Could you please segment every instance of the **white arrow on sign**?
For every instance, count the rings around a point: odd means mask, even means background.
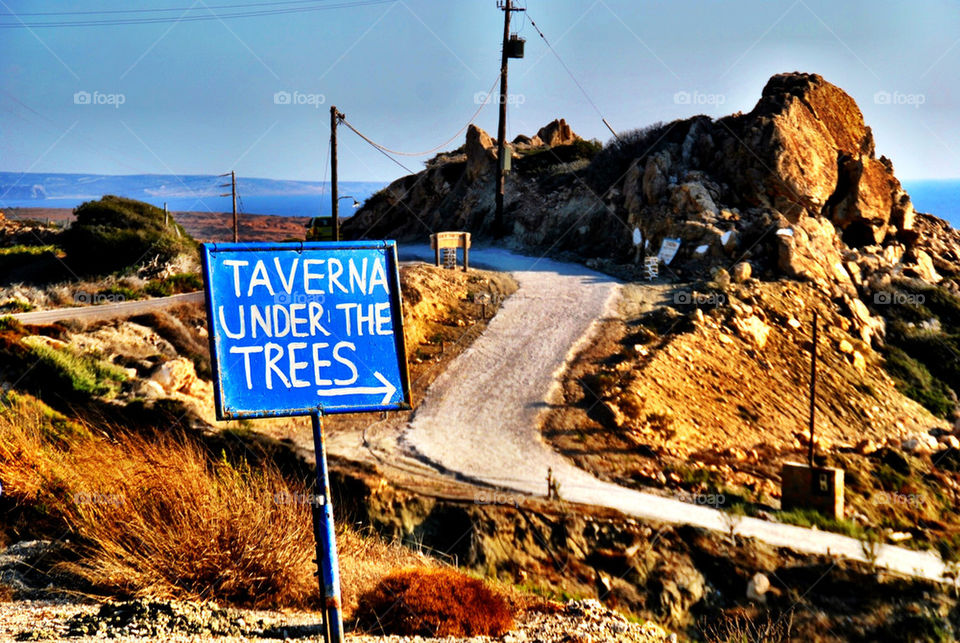
[[[327,397],[331,396],[375,394],[384,393],[381,404],[387,404],[392,396],[397,390],[394,385],[377,371],[372,374],[384,385],[381,387],[356,387],[325,389],[317,389],[317,395]]]

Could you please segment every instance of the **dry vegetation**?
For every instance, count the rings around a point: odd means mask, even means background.
[[[935,427],[949,433],[949,425],[901,393],[883,367],[883,357],[850,333],[848,320],[808,285],[791,282],[774,282],[703,290],[706,300],[719,296],[718,305],[680,306],[632,315],[631,286],[627,286],[622,318],[605,322],[597,339],[576,358],[564,382],[563,403],[546,417],[543,433],[554,446],[582,467],[627,486],[659,489],[683,497],[723,497],[727,505],[744,503],[750,512],[771,511],[779,505],[780,467],[785,460],[805,461],[806,451],[811,320],[814,309],[820,314],[817,449],[826,463],[846,469],[848,514],[857,524],[831,525],[806,515],[782,516],[786,520],[859,534],[859,527],[873,526],[906,533],[917,543],[953,542],[952,511],[960,481],[947,467],[950,457],[934,468],[928,459],[899,452],[902,439]],[[753,316],[770,328],[762,347],[742,327]]]
[[[89,583],[98,594],[212,600],[250,607],[313,607],[317,601],[312,527],[306,489],[286,479],[271,465],[256,468],[212,457],[202,445],[186,437],[160,437],[149,439],[116,431],[111,438],[69,422],[31,397],[8,394],[0,415],[0,473],[6,498],[68,528],[76,559],[63,563],[58,571],[71,573]],[[384,574],[401,565],[428,565],[423,558],[410,551],[343,528],[338,535],[346,609],[355,609],[358,595],[373,586]]]
[[[382,579],[378,585],[361,597],[362,607],[358,614],[360,625],[374,633],[431,636],[502,636],[514,626],[513,610],[506,599],[493,591],[482,581],[451,569],[402,569]]]

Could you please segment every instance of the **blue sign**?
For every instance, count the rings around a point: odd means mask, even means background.
[[[410,395],[404,343],[396,244],[392,241],[367,242],[318,242],[258,244],[239,243],[203,245],[203,262],[217,413],[219,419],[355,412],[409,408]]]

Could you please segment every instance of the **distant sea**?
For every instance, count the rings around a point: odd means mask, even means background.
[[[231,198],[220,194],[229,193],[229,177],[202,175],[97,175],[0,172],[0,208],[74,208],[86,201],[95,200],[108,193],[147,202],[159,207],[166,205],[172,211],[230,212]],[[328,184],[319,182],[250,178],[237,176],[238,211],[250,214],[313,217],[330,214],[331,206]],[[354,200],[361,204],[374,193],[385,186],[386,182],[368,181],[339,181],[340,215],[347,216],[353,213]]]
[[[944,179],[940,180],[919,180],[902,182],[904,188],[910,195],[915,208],[918,211],[935,215],[950,222],[953,227],[960,229],[960,179]]]
[[[256,196],[243,196],[238,209],[248,214],[313,217],[329,214],[332,208],[329,195],[258,195]],[[132,197],[162,208],[165,201],[170,212],[185,211],[208,212],[231,212],[230,197],[154,197],[142,196]],[[63,208],[72,209],[86,201],[94,200],[99,197],[81,197],[50,198],[42,199],[0,199],[0,211],[4,208]],[[342,199],[340,203],[340,213],[342,217],[350,216],[354,211],[352,199]],[[361,203],[371,195],[354,190],[356,199]],[[340,192],[349,186],[343,185]]]
[[[145,201],[160,207],[166,202],[170,211],[230,212],[230,198],[216,195],[229,189],[216,186],[228,179],[212,176],[195,176],[143,175],[119,176],[63,174],[25,174],[0,172],[0,209],[17,207],[66,208],[72,209],[86,201],[96,199],[105,194],[115,194]],[[330,214],[331,206],[326,185],[318,182],[287,181],[238,177],[238,186],[241,196],[240,211],[252,214],[312,217]],[[956,228],[960,228],[960,179],[903,181],[903,186],[911,196],[916,210],[935,215],[948,221]],[[385,186],[384,182],[349,182],[340,182],[339,194],[354,198],[361,204],[375,192]],[[353,211],[353,199],[345,198],[340,201],[341,216],[349,216]]]

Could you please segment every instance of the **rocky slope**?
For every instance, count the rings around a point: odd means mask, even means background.
[[[604,147],[577,137],[562,120],[550,124],[533,137],[518,137],[510,147],[513,161],[506,185],[505,213],[510,245],[556,253],[571,252],[596,267],[630,279],[641,279],[644,256],[657,253],[666,238],[681,241],[675,257],[659,271],[669,281],[708,279],[724,268],[738,281],[792,279],[811,283],[850,323],[850,335],[880,349],[892,327],[892,362],[913,396],[943,418],[952,419],[960,383],[960,348],[956,332],[960,308],[960,233],[935,216],[918,213],[896,177],[891,160],[876,154],[873,135],[853,98],[816,74],[792,73],[772,76],[753,110],[716,119],[700,116],[629,132]],[[468,229],[483,239],[492,231],[496,141],[472,126],[461,149],[431,159],[423,173],[403,177],[372,197],[343,228],[351,237],[394,237],[422,239],[430,232],[446,229]]]
[[[700,276],[714,267],[750,261],[754,274],[806,278],[844,303],[867,338],[883,331],[857,299],[882,287],[887,276],[898,271],[932,282],[960,274],[956,233],[937,218],[917,214],[894,173],[892,161],[875,153],[873,136],[853,98],[815,74],[790,73],[771,77],[754,109],[715,120],[703,115],[628,133],[599,152],[574,135],[564,121],[555,121],[532,138],[518,137],[511,147],[514,163],[506,187],[506,218],[514,244],[568,250],[621,263],[638,263],[640,255],[631,245],[634,227],[642,234],[645,246],[655,252],[665,237],[681,239],[681,247],[669,270],[681,277]],[[422,237],[438,229],[466,229],[482,235],[490,232],[493,215],[493,173],[496,155],[495,140],[472,126],[462,149],[436,157],[424,172],[401,178],[370,199],[344,227],[347,234],[356,237]]]

